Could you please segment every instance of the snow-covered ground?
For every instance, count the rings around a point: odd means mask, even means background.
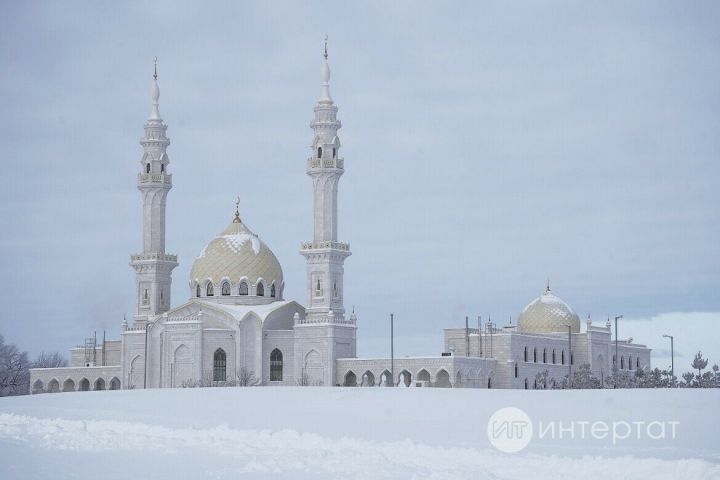
[[[328,388],[297,387],[293,388],[225,388],[63,393],[0,399],[0,456],[3,479],[47,478],[168,479],[280,478],[347,479],[551,479],[720,479],[720,390],[523,391],[452,389]],[[488,438],[488,420],[497,409],[510,406],[520,408],[530,417],[535,432],[527,448],[513,455],[494,449]]]

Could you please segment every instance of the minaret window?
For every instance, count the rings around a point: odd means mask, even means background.
[[[321,158],[322,156],[322,147],[318,147],[317,154],[318,158]]]
[[[547,356],[546,349],[544,349],[543,352],[543,363],[547,363]]]
[[[240,283],[239,290],[239,294],[242,295],[248,295],[248,284],[244,281]]]
[[[206,295],[209,296],[214,296],[214,288],[212,283],[210,281],[207,285],[206,290]]]
[[[229,283],[227,282],[223,282],[222,287],[222,291],[221,289],[222,296],[229,296],[230,294],[230,290],[231,288]]]
[[[528,349],[526,346],[524,349],[524,361],[527,362],[528,360]]]
[[[196,286],[196,297],[201,297],[201,288],[199,284],[197,285]]]
[[[149,302],[148,295],[148,291],[146,288],[144,291],[143,300],[143,304],[147,305]]]
[[[565,358],[564,349],[561,353],[561,364],[564,365],[565,365]]]
[[[164,173],[165,169],[165,165],[163,164],[161,164],[161,173]]]
[[[555,364],[556,364],[556,353],[555,349],[553,349],[552,354],[552,363]]]
[[[271,286],[270,291],[270,295],[273,299],[274,298],[276,297],[276,287],[274,283]]]
[[[214,352],[213,365],[213,381],[218,382],[224,382],[226,379],[226,354],[223,349],[219,348]]]
[[[538,359],[537,348],[534,348],[534,352],[533,361],[535,363],[537,363]]]
[[[332,158],[336,158],[336,148],[333,148],[332,153]]]
[[[150,169],[151,169],[150,163],[149,163],[147,164],[146,165],[146,173],[150,173]]]
[[[264,296],[264,286],[262,282],[259,282],[257,285],[256,291],[256,295],[259,296]]]
[[[274,349],[270,355],[270,381],[282,381],[283,373],[283,357],[282,352],[278,349]]]

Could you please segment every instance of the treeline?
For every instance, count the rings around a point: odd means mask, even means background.
[[[34,360],[30,360],[28,353],[19,349],[15,344],[6,344],[3,336],[0,333],[0,397],[7,396],[24,395],[29,393],[30,373],[30,368],[45,368],[64,367],[68,365],[68,361],[59,353],[40,353]]]
[[[633,371],[621,370],[598,379],[592,372],[589,364],[580,365],[572,374],[572,382],[568,382],[568,374],[559,382],[552,381],[547,370],[537,374],[532,388],[545,389],[563,389],[632,388],[720,388],[720,367],[716,364],[706,370],[709,361],[703,357],[702,353],[698,352],[690,366],[698,372],[690,371],[682,374],[681,378],[672,375],[671,370],[651,369],[638,369]]]

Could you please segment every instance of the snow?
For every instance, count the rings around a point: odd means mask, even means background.
[[[240,254],[242,246],[248,241],[250,241],[254,254],[257,255],[260,250],[260,242],[257,236],[245,233],[237,233],[233,234],[228,234],[217,237],[225,240],[225,245],[236,254]]]
[[[720,420],[714,412],[720,400],[720,390],[529,391],[449,389],[268,387],[84,392],[40,395],[0,399],[0,452],[4,479],[37,478],[124,478],[214,478],[411,479],[603,479],[720,479]],[[529,447],[518,454],[505,454],[493,449],[485,432],[490,415],[505,405],[523,409],[533,420],[556,421],[613,420],[678,422],[676,438],[660,440],[630,438],[616,443],[581,438],[531,441]]]

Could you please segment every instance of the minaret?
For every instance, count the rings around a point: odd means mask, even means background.
[[[139,141],[145,151],[140,163],[141,170],[137,178],[138,184],[143,200],[143,253],[131,255],[130,265],[136,270],[136,309],[133,328],[143,327],[156,316],[170,309],[171,272],[177,265],[177,255],[165,254],[165,220],[166,198],[172,186],[172,175],[167,172],[169,161],[166,150],[170,142],[166,135],[167,126],[163,122],[159,112],[159,99],[160,93],[157,81],[157,60],[156,58],[152,87],[152,107],[150,116],[144,126],[145,136]]]
[[[345,312],[343,304],[343,265],[345,258],[351,254],[348,244],[338,242],[337,235],[338,212],[337,207],[338,183],[344,171],[344,160],[339,156],[340,142],[336,132],[342,127],[337,115],[338,109],[331,98],[329,88],[330,70],[328,64],[327,42],[326,40],[321,73],[321,97],[314,108],[315,116],[310,125],[314,132],[314,137],[311,149],[311,156],[307,161],[307,174],[312,178],[314,194],[314,238],[312,242],[303,243],[301,253],[306,259],[309,302],[307,311],[308,319],[315,321],[328,320],[330,312],[336,321],[343,321]]]
[[[343,301],[344,287],[343,283],[344,261],[351,253],[348,244],[339,242],[337,236],[338,215],[337,200],[339,178],[344,174],[344,160],[339,156],[340,143],[337,133],[341,126],[337,116],[338,109],[331,98],[329,88],[330,70],[328,64],[327,41],[326,37],[323,63],[321,69],[321,96],[314,108],[314,118],[310,125],[314,132],[310,158],[307,159],[306,172],[312,178],[314,198],[314,237],[312,242],[303,243],[300,252],[307,260],[307,290],[309,299],[305,317],[296,319],[295,332],[296,378],[306,378],[309,383],[330,386],[337,384],[335,359],[340,358],[351,358],[356,356],[356,315],[346,319]],[[323,367],[318,366],[313,359],[319,352]]]

